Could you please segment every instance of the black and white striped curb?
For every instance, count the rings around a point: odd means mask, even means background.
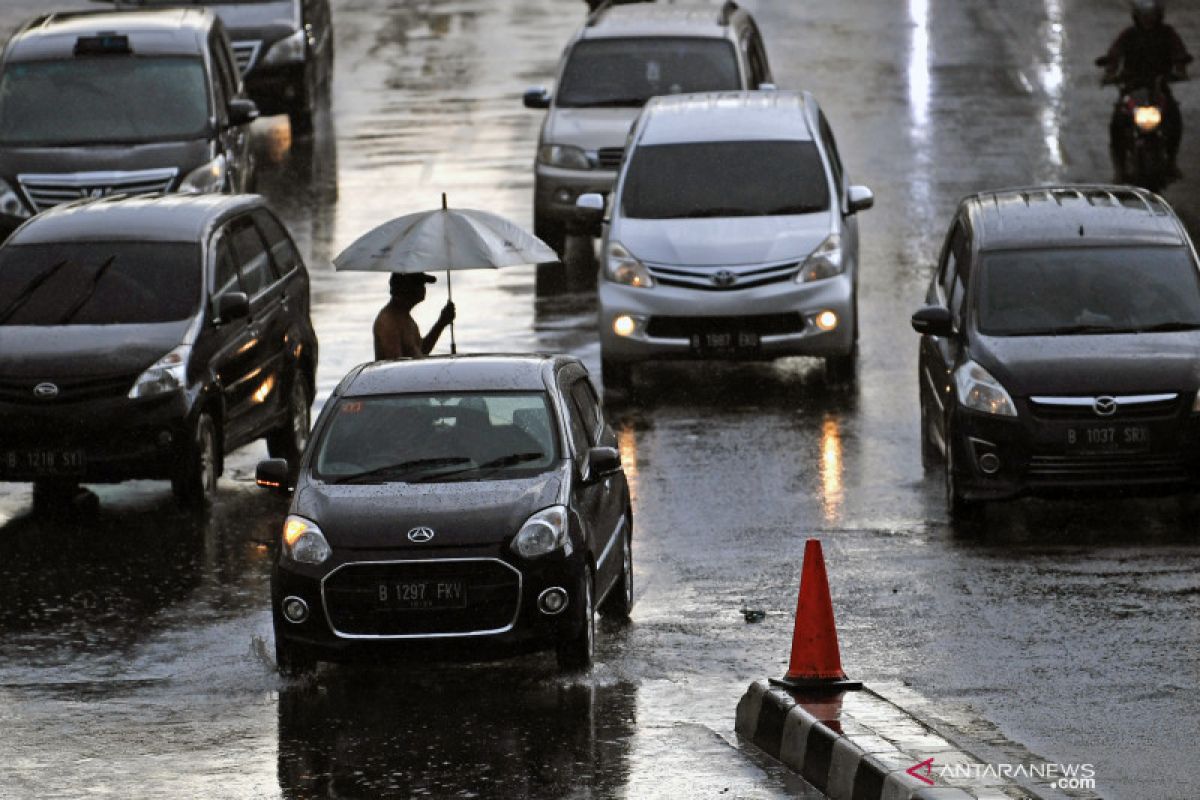
[[[1039,796],[1005,779],[980,777],[964,765],[984,765],[982,761],[961,750],[870,689],[822,695],[792,692],[761,681],[752,684],[737,706],[736,732],[787,766],[833,800],[1039,800]],[[946,776],[941,767],[965,766],[953,772],[974,777]]]

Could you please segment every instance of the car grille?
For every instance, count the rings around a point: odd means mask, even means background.
[[[1119,484],[1132,483],[1160,483],[1181,482],[1187,479],[1185,462],[1177,455],[1148,454],[1141,455],[1061,456],[1037,455],[1031,457],[1027,471],[1028,479],[1041,482],[1063,482],[1082,481]]]
[[[1180,394],[1155,394],[1150,395],[1136,395],[1112,396],[1117,402],[1116,412],[1108,416],[1100,416],[1093,409],[1094,398],[1089,396],[1081,397],[1033,397],[1028,400],[1031,414],[1037,419],[1086,423],[1175,417],[1180,409]]]
[[[17,177],[23,191],[38,213],[66,202],[90,198],[99,198],[117,194],[130,195],[150,194],[170,191],[179,172],[176,168],[129,172],[105,172],[62,174],[24,174]]]
[[[127,395],[137,378],[138,374],[92,378],[47,380],[28,378],[0,377],[0,402],[33,406],[42,406],[89,401],[108,398],[121,398]],[[57,389],[57,394],[51,398],[35,395],[35,387],[46,383],[53,384]]]
[[[617,147],[615,148],[601,148],[597,150],[596,157],[596,165],[601,168],[608,169],[616,169],[620,166],[624,152],[624,148]]]
[[[690,339],[693,335],[726,332],[753,333],[764,336],[793,334],[803,332],[806,323],[800,313],[781,313],[766,315],[753,315],[737,317],[690,317],[656,316],[651,318],[647,325],[647,336],[653,338],[676,339]]]
[[[262,42],[258,40],[240,40],[232,43],[237,65],[243,76],[250,72],[256,64],[262,47]]]
[[[747,289],[768,284],[792,280],[800,267],[800,262],[791,261],[786,263],[767,266],[745,267],[731,267],[687,268],[646,264],[647,268],[656,281],[665,285],[711,291],[726,291]]]
[[[343,566],[328,575],[323,582],[323,598],[329,623],[336,634],[344,638],[427,638],[482,635],[502,633],[514,627],[520,605],[521,575],[515,568],[495,559],[430,559],[417,561],[356,563]],[[408,610],[389,607],[379,601],[379,585],[443,579],[462,580],[465,592],[465,608]]]

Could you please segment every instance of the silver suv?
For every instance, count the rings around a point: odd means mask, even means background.
[[[641,108],[651,96],[691,92],[755,88],[770,84],[772,79],[760,33],[751,15],[730,1],[723,6],[638,4],[601,7],[567,45],[558,68],[557,94],[539,86],[525,91],[525,107],[548,110],[541,132],[535,166],[534,218],[535,234],[561,253],[566,233],[579,222],[574,205],[579,194],[610,192],[630,129]]]
[[[827,120],[810,93],[741,91],[655,98],[646,105],[630,136],[629,149],[616,184],[603,240],[599,308],[603,377],[606,386],[619,389],[630,385],[635,361],[688,358],[761,359],[798,355],[824,357],[828,378],[837,381],[852,379],[857,352],[858,212],[872,207],[875,198],[867,187],[850,185]],[[604,198],[590,193],[577,201],[580,212],[599,218],[604,212]]]

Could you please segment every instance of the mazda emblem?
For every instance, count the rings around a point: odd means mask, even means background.
[[[1097,416],[1106,417],[1114,416],[1118,409],[1118,403],[1115,398],[1108,396],[1094,398],[1093,405],[1093,410]]]
[[[59,394],[60,390],[56,384],[48,382],[37,384],[33,389],[33,393],[37,398],[47,400],[56,398]]]
[[[434,529],[427,527],[417,527],[412,529],[408,532],[407,537],[411,542],[418,543],[425,543],[431,541],[435,535]]]
[[[711,280],[716,286],[723,287],[728,287],[733,285],[738,281],[738,276],[734,273],[728,270],[721,270],[712,275]]]

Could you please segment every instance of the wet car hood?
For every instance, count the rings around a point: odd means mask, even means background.
[[[576,146],[588,150],[613,147],[624,147],[633,124],[640,112],[640,108],[617,107],[613,108],[554,108],[547,118],[542,139],[544,143]]]
[[[637,258],[654,264],[700,266],[738,266],[790,260],[804,261],[829,235],[831,230],[828,212],[800,216],[717,218],[673,220],[648,220],[621,218],[612,235],[612,240],[621,242]]]
[[[531,514],[558,502],[566,472],[564,468],[529,478],[497,481],[471,481],[413,484],[399,483],[371,485],[307,483],[298,490],[292,513],[316,521],[333,548],[384,550],[390,549],[419,550],[441,547],[483,546],[499,543],[513,536]],[[407,532],[416,527],[430,527],[435,533],[434,540],[424,544],[413,544],[407,538]]]
[[[196,139],[135,145],[100,145],[41,147],[0,147],[0,176],[12,182],[20,174],[31,173],[54,174],[105,171],[132,171],[168,168],[180,168],[177,181],[212,158],[212,147],[207,139]]]
[[[1019,397],[1034,395],[1086,395],[1191,392],[1200,387],[1200,331],[1127,335],[1087,335],[1048,337],[979,337],[971,343],[970,355],[1002,383],[1010,394]]]
[[[100,377],[140,373],[183,341],[191,321],[169,323],[138,325],[82,325],[49,327],[33,326],[0,326],[0,376],[49,380],[68,378]]]

